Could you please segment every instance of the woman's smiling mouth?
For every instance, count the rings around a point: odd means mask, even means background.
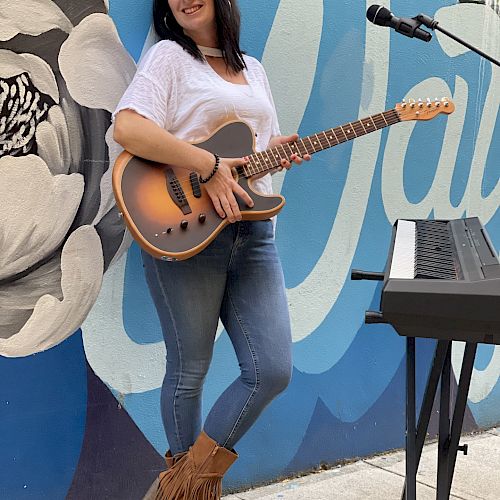
[[[183,13],[187,15],[191,15],[195,13],[201,9],[202,7],[202,5],[196,5],[194,6],[189,8],[183,9]]]

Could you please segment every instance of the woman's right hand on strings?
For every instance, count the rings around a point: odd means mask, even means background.
[[[216,211],[221,218],[227,218],[229,222],[233,223],[242,219],[241,213],[236,199],[235,194],[239,196],[249,207],[253,207],[254,204],[252,199],[249,195],[235,180],[232,174],[232,169],[246,164],[249,158],[221,158],[218,170],[209,181],[204,184],[206,190],[211,199]]]

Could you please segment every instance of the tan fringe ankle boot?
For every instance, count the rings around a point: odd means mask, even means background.
[[[220,446],[204,432],[202,431],[193,445],[166,471],[160,475],[156,500],[220,500],[222,493],[222,477],[238,457],[237,453]]]

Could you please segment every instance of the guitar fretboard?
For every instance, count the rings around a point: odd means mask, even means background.
[[[255,153],[249,156],[249,162],[242,168],[243,174],[247,178],[257,174],[262,173],[280,166],[282,159],[290,160],[291,155],[296,154],[302,157],[306,154],[313,154],[392,125],[401,121],[396,110],[392,109],[369,117],[298,139],[296,142],[283,144],[259,153]]]

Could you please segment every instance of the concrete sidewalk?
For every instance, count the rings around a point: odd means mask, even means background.
[[[365,459],[352,464],[314,473],[310,475],[223,497],[224,500],[269,500],[273,499],[302,500],[399,500],[403,489],[405,469],[404,450],[369,459]],[[462,437],[461,443],[469,444],[467,457],[459,452],[456,465],[451,500],[500,500],[500,427],[480,434]],[[437,443],[432,443],[424,447],[417,478],[417,500],[436,499]]]

